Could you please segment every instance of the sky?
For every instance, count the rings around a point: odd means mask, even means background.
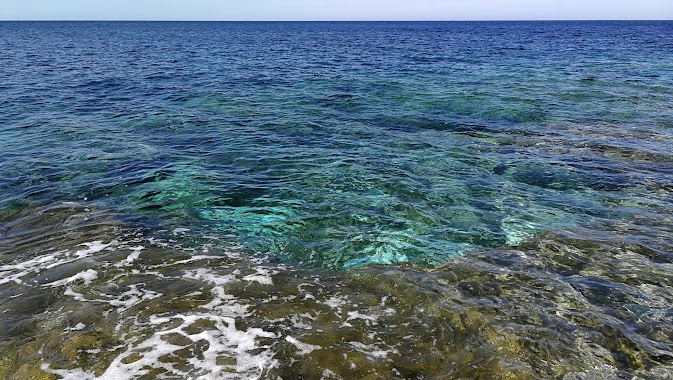
[[[673,20],[673,0],[0,0],[0,20],[557,20],[644,19]]]

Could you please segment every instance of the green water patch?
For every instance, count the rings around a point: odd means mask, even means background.
[[[268,252],[283,262],[342,270],[372,264],[413,263],[434,266],[465,252],[518,246],[544,232],[600,225],[609,220],[634,217],[642,210],[654,209],[668,214],[671,205],[658,197],[670,188],[670,181],[661,174],[667,171],[669,135],[647,126],[633,131],[605,123],[574,123],[549,120],[508,120],[501,115],[459,116],[444,112],[432,89],[406,88],[402,82],[378,83],[371,91],[395,90],[382,99],[381,108],[362,109],[368,86],[345,82],[316,81],[298,87],[310,92],[318,91],[326,100],[298,116],[275,112],[270,104],[215,92],[200,91],[155,112],[141,112],[125,121],[125,128],[107,147],[102,137],[78,147],[67,158],[64,169],[55,164],[34,172],[35,183],[26,183],[31,198],[62,198],[92,201],[101,206],[114,208],[142,226],[171,231],[177,228],[230,236],[251,252]],[[267,89],[258,96],[269,101],[300,90],[289,87]],[[253,103],[260,113],[256,119],[239,113]],[[96,119],[94,125],[106,131],[115,129],[110,120]],[[521,98],[521,103],[536,108],[538,103]],[[401,105],[391,113],[387,103]],[[359,104],[351,110],[341,102]],[[141,138],[132,138],[137,131],[144,131]]]
[[[525,173],[526,166],[501,169],[489,159],[474,160],[458,149],[441,156],[433,145],[416,138],[404,136],[387,145],[372,148],[358,144],[338,153],[328,150],[311,165],[302,157],[264,158],[254,159],[244,155],[235,160],[241,165],[228,173],[211,164],[187,163],[147,172],[145,180],[134,183],[127,191],[111,198],[124,213],[147,215],[166,229],[187,228],[209,233],[230,235],[252,252],[269,252],[281,261],[336,269],[357,267],[370,263],[389,264],[408,262],[441,265],[446,259],[467,251],[502,246],[515,246],[532,237],[543,227],[572,225],[572,216],[546,203],[517,184],[538,185],[546,179],[537,172]],[[582,189],[539,185],[543,190],[567,197],[567,192]],[[484,181],[485,176],[502,183],[507,192],[503,193]],[[263,180],[268,176],[278,178],[278,182]],[[390,157],[387,163],[373,155]],[[513,184],[507,181],[514,175]],[[395,154],[405,148],[404,154]]]
[[[76,199],[115,209],[149,228],[166,229],[184,228],[233,236],[251,252],[271,252],[279,261],[336,269],[353,268],[371,263],[390,264],[407,262],[435,266],[466,252],[518,246],[544,232],[600,225],[607,220],[632,217],[653,206],[667,215],[671,206],[663,196],[672,185],[667,178],[670,135],[650,125],[632,127],[593,121],[571,122],[547,112],[544,99],[518,94],[523,88],[513,88],[514,94],[491,94],[498,89],[448,92],[439,82],[424,83],[417,78],[390,78],[371,81],[310,79],[287,86],[267,86],[252,94],[201,89],[118,117],[106,114],[87,117],[94,137],[88,140],[71,117],[36,125],[49,148],[41,160],[51,159],[50,165],[37,165],[27,178],[13,178],[5,185],[19,189],[8,200]],[[46,133],[52,128],[76,131],[78,142],[62,161],[56,159],[60,139]],[[14,169],[24,171],[32,165],[24,159]],[[15,156],[27,143],[12,147]],[[541,86],[539,78],[530,85]]]

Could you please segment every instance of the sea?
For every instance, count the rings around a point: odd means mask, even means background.
[[[673,379],[673,21],[586,22],[0,22],[0,379],[146,380],[151,379]]]

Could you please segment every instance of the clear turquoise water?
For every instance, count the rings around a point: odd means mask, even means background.
[[[527,23],[0,23],[0,254],[3,326],[1,349],[23,356],[5,359],[0,375],[59,373],[63,376],[214,378],[282,377],[427,378],[446,376],[509,378],[584,378],[670,375],[672,352],[671,290],[673,197],[673,24],[669,22],[535,22]],[[145,355],[137,364],[116,362],[174,333],[174,366],[159,365],[161,356]],[[206,348],[188,328],[200,318],[217,327]],[[234,330],[248,334],[240,343],[218,346]],[[362,357],[343,367],[334,358],[349,354]],[[439,336],[433,345],[404,345],[409,336],[420,342]],[[343,335],[353,339],[348,349],[338,342]],[[419,366],[402,360],[419,354]],[[220,318],[238,318],[234,328]],[[431,310],[420,317],[407,309]],[[251,350],[240,349],[241,342],[253,342]],[[325,281],[322,291],[305,290]],[[105,359],[94,365],[91,351]],[[295,344],[302,336],[314,346]],[[196,347],[215,356],[212,363]]]

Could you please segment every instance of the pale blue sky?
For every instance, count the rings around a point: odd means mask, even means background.
[[[0,0],[0,20],[501,20],[554,19],[673,19],[673,0],[386,0],[186,0]]]

